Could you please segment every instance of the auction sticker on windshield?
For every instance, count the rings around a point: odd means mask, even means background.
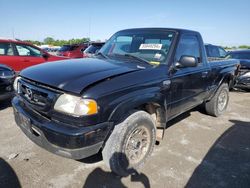
[[[161,50],[162,48],[162,44],[141,44],[139,48],[141,50]]]

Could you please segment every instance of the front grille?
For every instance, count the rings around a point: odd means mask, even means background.
[[[42,124],[45,120],[59,122],[64,124],[64,125],[77,127],[83,125],[88,126],[93,125],[96,120],[97,116],[95,115],[90,118],[91,117],[83,117],[81,118],[68,115],[53,110],[54,104],[56,100],[62,93],[61,91],[48,87],[38,83],[37,83],[22,78],[18,80],[18,94],[20,98],[20,104],[24,110],[34,118],[39,118],[39,120]],[[32,94],[29,93],[32,92]]]
[[[24,99],[25,105],[26,105],[35,110],[43,113],[48,112],[50,111],[53,104],[55,100],[59,94],[59,92],[53,91],[53,90],[41,85],[22,79],[20,79],[19,82],[18,94]]]

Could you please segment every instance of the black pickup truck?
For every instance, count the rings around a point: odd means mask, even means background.
[[[208,115],[219,116],[226,110],[229,98],[228,85],[234,78],[238,63],[237,60],[208,61],[201,36],[198,32],[179,29],[155,28],[144,28],[142,29],[131,29],[119,31],[110,38],[94,58],[74,59],[43,64],[23,70],[15,81],[16,96],[12,101],[16,123],[26,135],[35,143],[53,153],[66,157],[76,159],[85,158],[102,151],[103,158],[108,167],[117,174],[126,175],[141,166],[152,152],[156,141],[160,141],[163,137],[166,126],[166,122],[198,105],[204,104]]]

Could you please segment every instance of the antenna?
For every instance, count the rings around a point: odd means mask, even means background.
[[[14,40],[15,38],[14,27],[13,29],[12,27],[12,36]]]

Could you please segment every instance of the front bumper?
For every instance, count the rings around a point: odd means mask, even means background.
[[[74,127],[57,121],[51,120],[43,116],[37,112],[33,110],[29,110],[22,105],[18,96],[16,96],[12,101],[16,123],[26,135],[29,138],[35,143],[41,147],[55,154],[65,157],[75,159],[80,159],[88,157],[95,154],[100,150],[103,145],[104,141],[109,133],[111,127],[111,123],[104,123],[96,125],[85,127]]]

